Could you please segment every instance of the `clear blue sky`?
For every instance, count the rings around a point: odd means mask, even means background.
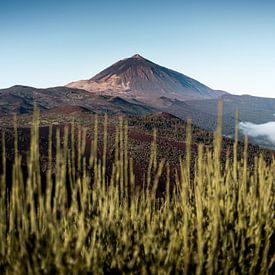
[[[261,96],[275,97],[275,0],[226,0],[159,1],[155,0],[124,1],[120,0],[115,1],[47,0],[0,0],[0,88],[21,84],[39,87],[47,87],[61,85],[76,80],[89,78],[107,66],[121,59],[138,53],[155,62],[193,77],[215,89],[222,89],[236,94],[248,93]]]

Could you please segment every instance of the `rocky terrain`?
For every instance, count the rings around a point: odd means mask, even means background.
[[[165,159],[166,165],[169,165],[172,170],[179,169],[179,158],[185,159],[186,139],[186,122],[170,114],[161,112],[140,116],[124,116],[124,117],[113,115],[108,117],[107,132],[107,171],[111,173],[115,155],[116,133],[120,131],[120,119],[127,121],[128,129],[128,154],[133,160],[137,183],[141,185],[147,172],[150,156],[154,128],[157,133],[157,152],[158,160]],[[43,112],[40,115],[39,140],[40,154],[41,174],[46,173],[48,163],[49,127],[53,125],[53,134],[52,138],[53,146],[53,153],[56,149],[56,134],[57,128],[61,133],[61,137],[64,136],[65,127],[69,130],[71,136],[72,126],[75,130],[75,145],[77,148],[78,140],[78,133],[82,132],[82,140],[85,138],[87,159],[89,158],[92,143],[94,139],[94,129],[96,118],[98,118],[98,156],[102,159],[103,151],[104,129],[104,116],[97,116],[86,109],[66,106],[66,108],[58,108]],[[27,167],[27,159],[30,143],[32,120],[32,115],[25,114],[18,117],[17,125],[20,125],[18,129],[19,151],[22,156],[22,166]],[[11,115],[0,119],[0,137],[5,136],[5,142],[6,154],[8,163],[12,163],[14,155],[14,130],[12,127],[14,118]],[[192,163],[197,155],[198,145],[203,144],[205,150],[213,150],[213,133],[192,125],[192,143],[191,148]],[[269,163],[274,155],[273,151],[261,149],[258,145],[248,145],[248,162],[251,169],[254,164],[254,158],[263,154]],[[223,138],[221,158],[224,165],[227,159],[233,161],[233,151],[234,141],[228,138]],[[238,146],[238,154],[240,158],[243,156],[244,144],[241,140]],[[55,163],[55,155],[52,162]],[[191,168],[194,169],[194,162]],[[69,144],[70,149],[73,144]]]

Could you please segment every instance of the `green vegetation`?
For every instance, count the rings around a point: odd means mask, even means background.
[[[37,113],[33,119],[31,146],[28,156],[28,177],[23,176],[17,139],[15,139],[15,157],[12,169],[12,183],[7,178],[5,151],[5,140],[2,136],[2,154],[0,186],[0,274],[86,274],[90,272],[96,274],[108,273],[165,274],[183,273],[208,274],[270,274],[274,265],[274,206],[275,160],[270,164],[266,163],[263,156],[256,157],[253,170],[247,167],[247,142],[241,160],[237,156],[238,138],[236,133],[233,161],[229,159],[225,163],[221,164],[221,125],[215,133],[213,150],[199,145],[194,170],[191,166],[191,125],[187,124],[185,158],[178,160],[180,169],[173,169],[166,160],[158,161],[156,140],[152,143],[147,175],[143,186],[136,186],[133,161],[129,155],[127,122],[121,119],[116,131],[115,146],[115,159],[110,176],[106,172],[107,140],[108,136],[106,116],[102,153],[98,156],[98,124],[94,124],[94,138],[88,159],[85,151],[86,145],[86,129],[73,125],[71,131],[66,127],[63,136],[58,130],[56,136],[49,135],[48,164],[46,184],[42,183],[39,159],[39,123]],[[166,172],[166,192],[164,197],[157,194],[160,176]],[[54,147],[52,139],[56,139]]]

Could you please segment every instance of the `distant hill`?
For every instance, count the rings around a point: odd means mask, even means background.
[[[224,115],[233,115],[238,109],[239,115],[239,119],[242,121],[247,121],[255,123],[265,123],[271,121],[275,121],[275,98],[266,98],[247,95],[237,95],[227,94],[222,96],[223,103],[224,107]],[[210,114],[216,114],[217,110],[217,99],[209,99],[205,100],[187,101],[185,103],[190,106],[195,110],[201,111]]]
[[[112,114],[127,114],[138,115],[152,112],[155,110],[136,101],[130,102],[118,97],[104,96],[93,94],[84,90],[67,88],[68,87],[57,87],[45,89],[38,89],[31,87],[17,85],[7,89],[0,89],[0,116],[6,115],[10,115],[14,113],[19,114],[17,115],[32,113],[35,104],[38,106],[41,112],[52,110],[52,112],[59,112],[65,114],[69,112],[84,111],[84,110],[94,112],[101,114],[107,113]]]
[[[177,99],[168,98],[163,96],[158,98],[156,97],[153,102],[143,102],[133,98],[114,95],[102,95],[75,88],[61,87],[56,87],[45,89],[39,89],[31,87],[17,85],[7,89],[0,90],[0,116],[3,115],[7,116],[15,113],[19,115],[32,113],[36,103],[41,112],[49,112],[64,115],[71,113],[87,111],[100,114],[107,113],[111,115],[141,115],[159,112],[169,113],[184,120],[191,118],[194,124],[200,127],[211,131],[215,129],[217,120],[216,115],[194,109],[191,105]],[[225,119],[225,125],[227,125],[227,129],[234,129],[234,119],[230,117],[229,119]]]
[[[84,89],[91,92],[103,94],[114,95],[130,98],[135,98],[141,101],[151,102],[158,98],[163,97],[180,100],[197,99],[204,99],[217,98],[226,92],[213,90],[201,83],[187,76],[156,64],[137,54],[129,58],[119,61],[101,72],[89,80],[84,80],[73,82],[67,85],[67,87]]]

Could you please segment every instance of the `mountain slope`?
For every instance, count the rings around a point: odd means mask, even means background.
[[[162,97],[158,103],[159,109],[164,112],[169,113],[177,117],[186,121],[188,119],[192,119],[193,124],[203,129],[210,131],[214,131],[217,126],[217,112],[218,100],[215,100],[216,104],[213,107],[213,112],[207,112],[203,107],[202,109],[196,108],[190,103],[195,102],[198,100],[188,101],[182,101],[175,99],[171,99]],[[227,135],[231,135],[234,131],[235,124],[234,113],[231,114],[223,114],[223,133]],[[211,100],[199,100],[199,102],[207,102]]]
[[[118,97],[104,96],[91,93],[84,90],[74,89],[66,87],[57,87],[45,89],[38,89],[31,87],[17,85],[7,89],[0,89],[0,116],[6,115],[10,115],[14,113],[19,114],[17,115],[32,113],[35,103],[38,106],[41,112],[49,110],[58,108],[60,112],[65,113],[73,111],[77,105],[80,109],[95,112],[101,114],[107,113],[112,114],[127,114],[138,115],[152,112],[155,110],[147,106],[146,105],[136,101],[131,102]]]
[[[164,112],[169,113],[184,120],[191,118],[194,124],[200,127],[211,131],[215,129],[217,120],[215,115],[198,110],[182,101],[165,97],[156,98],[153,102],[144,103],[135,99],[115,96],[100,95],[83,90],[65,87],[57,87],[45,89],[38,89],[31,87],[17,85],[7,89],[0,90],[0,116],[7,116],[15,113],[18,115],[29,114],[33,112],[34,106],[36,103],[41,112],[48,114],[55,114],[64,118],[70,113],[75,113],[90,112],[100,114],[108,113],[110,115],[141,115],[159,112]],[[225,123],[227,129],[234,129],[234,118],[227,121]]]
[[[163,96],[169,98],[181,100],[194,99],[205,99],[216,98],[226,93],[225,92],[213,90],[199,82],[187,76],[156,64],[146,59],[139,55],[135,55],[130,58],[119,61],[101,72],[89,80],[84,80],[73,82],[68,84],[66,87],[83,89],[92,92],[111,95],[117,95],[128,98],[135,98],[139,100],[148,102]]]
[[[247,121],[255,123],[265,123],[271,121],[275,121],[275,98],[266,98],[247,95],[231,95],[227,94],[227,95],[222,96],[224,108],[224,114],[234,114],[238,109],[239,113],[239,119],[242,121]],[[217,105],[218,101],[215,99],[206,100],[186,101],[185,103],[194,109],[210,114],[215,114],[217,109]]]

